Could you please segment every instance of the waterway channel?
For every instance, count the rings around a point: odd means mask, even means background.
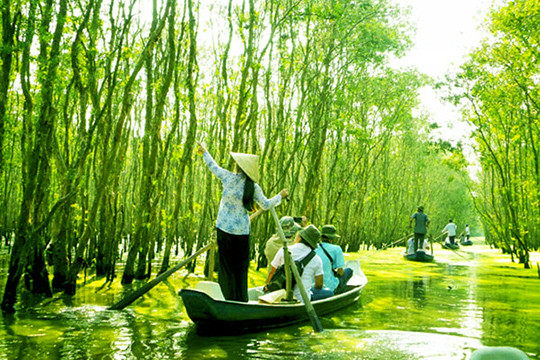
[[[104,280],[90,277],[73,298],[57,295],[53,299],[37,300],[24,294],[16,315],[0,315],[0,359],[273,359],[277,358],[316,359],[467,359],[474,350],[487,346],[512,346],[525,351],[531,359],[540,359],[540,278],[536,269],[523,269],[523,265],[512,263],[508,257],[476,240],[475,245],[454,252],[435,245],[435,263],[417,263],[404,260],[401,255],[402,247],[380,251],[362,251],[345,255],[347,259],[359,259],[369,282],[357,304],[321,319],[325,331],[316,334],[307,323],[256,333],[230,336],[208,337],[199,335],[187,315],[177,292],[180,288],[193,285],[203,277],[180,270],[123,311],[112,311],[106,309],[132,289],[122,288],[117,280],[110,286],[103,286]],[[261,285],[266,275],[264,270],[256,271],[253,263],[250,272],[250,285]],[[4,288],[6,271],[5,267],[0,274],[0,285]],[[533,266],[540,261],[540,254],[532,253]]]

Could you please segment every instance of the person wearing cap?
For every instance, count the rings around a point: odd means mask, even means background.
[[[414,253],[423,247],[424,239],[428,229],[430,221],[428,217],[424,212],[423,206],[418,206],[417,211],[411,216],[409,226],[411,228],[413,220],[415,220],[414,237]]]
[[[307,263],[301,276],[301,280],[312,301],[332,296],[334,292],[323,288],[323,275],[324,273],[321,259],[317,254]],[[293,261],[301,260],[317,248],[320,237],[320,231],[312,224],[298,231],[293,245],[288,248],[291,254]],[[271,280],[273,275],[277,268],[284,263],[284,258],[283,247],[278,251],[271,264],[272,267],[268,276],[267,285]],[[295,284],[293,293],[295,298],[303,302],[298,284]]]
[[[455,244],[455,240],[457,229],[457,225],[452,221],[454,220],[450,219],[449,222],[442,231],[443,233],[446,232],[448,233],[448,236],[449,242],[452,246],[453,245]]]
[[[290,216],[283,216],[280,220],[280,224],[286,238],[288,247],[293,244],[297,233],[302,227],[294,221],[294,218]],[[276,232],[267,241],[265,245],[264,253],[267,260],[267,267],[269,273],[271,269],[271,263],[279,249],[283,247],[282,240]]]
[[[344,268],[345,264],[343,252],[340,246],[332,243],[341,237],[337,233],[336,228],[332,225],[324,225],[321,230],[321,242],[315,251],[321,258],[323,263],[324,277],[324,286],[330,290],[336,295],[345,292],[347,283],[353,274],[353,270],[349,268]]]
[[[254,210],[254,202],[258,203],[263,209],[268,209],[281,203],[282,199],[288,196],[288,190],[284,189],[271,199],[267,199],[258,184],[259,178],[258,155],[230,152],[237,166],[238,172],[232,172],[222,168],[218,165],[202,144],[198,144],[197,152],[202,155],[207,166],[214,175],[222,181],[223,190],[216,222],[219,265],[218,280],[225,299],[248,302],[247,281],[249,262],[249,241],[250,227],[249,212]]]

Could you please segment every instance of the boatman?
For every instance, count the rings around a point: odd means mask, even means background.
[[[453,220],[451,219],[450,218],[449,222],[442,231],[443,233],[445,232],[449,233],[448,234],[449,241],[452,246],[455,244],[455,239],[457,231],[457,225],[453,223]]]
[[[215,161],[203,145],[199,143],[197,151],[203,158],[210,171],[222,182],[223,190],[216,222],[219,263],[218,281],[224,296],[228,300],[247,302],[248,298],[247,284],[248,278],[250,242],[249,238],[251,230],[249,212],[253,210],[255,202],[264,209],[268,209],[279,204],[284,198],[288,197],[288,189],[283,189],[276,195],[270,199],[266,198],[259,185],[259,159],[258,155],[231,152],[231,156],[235,161],[237,166],[235,173],[220,167]]]
[[[418,206],[417,211],[411,216],[410,220],[409,227],[412,227],[413,220],[415,220],[414,237],[414,250],[415,254],[418,249],[423,247],[424,240],[430,221],[428,217],[424,212],[423,206]]]

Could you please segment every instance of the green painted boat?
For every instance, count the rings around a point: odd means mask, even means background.
[[[459,249],[460,247],[458,243],[451,244],[449,243],[444,243],[441,246],[443,247],[441,248],[454,250],[456,249]]]
[[[282,302],[271,304],[261,303],[257,300],[262,293],[261,287],[249,289],[249,302],[242,302],[225,300],[217,283],[203,281],[194,289],[181,289],[179,292],[189,317],[196,324],[198,333],[212,335],[229,335],[249,332],[260,331],[265,329],[279,327],[310,320],[304,304],[299,302],[292,303]],[[341,294],[312,302],[313,307],[318,316],[323,316],[356,303],[359,299],[362,291],[368,281],[361,269],[358,260],[345,265],[353,269],[353,276],[347,284],[347,291]]]
[[[409,253],[403,252],[403,257],[408,260],[412,261],[423,262],[431,262],[434,260],[434,256],[429,254],[422,250],[419,250],[415,252],[417,253]]]

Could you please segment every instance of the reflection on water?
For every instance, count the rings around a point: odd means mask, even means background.
[[[435,252],[436,262],[429,264],[410,262],[401,259],[401,249],[353,254],[349,258],[359,258],[370,281],[358,304],[320,319],[325,331],[319,334],[314,333],[308,323],[252,334],[217,337],[201,337],[187,316],[176,291],[187,283],[192,285],[200,279],[179,272],[123,311],[111,311],[106,308],[117,301],[125,290],[119,285],[108,288],[102,286],[104,280],[89,280],[73,299],[58,295],[33,307],[28,305],[12,316],[5,316],[0,319],[0,359],[80,359],[95,358],[118,359],[149,358],[155,359],[170,358],[201,359],[205,358],[264,359],[285,358],[310,359],[465,359],[476,349],[485,346],[513,346],[525,351],[533,359],[540,359],[540,282],[535,273],[505,261],[504,257],[479,246],[476,253],[474,247],[460,255],[447,251]],[[250,274],[253,282],[262,282],[265,274],[253,270]]]

